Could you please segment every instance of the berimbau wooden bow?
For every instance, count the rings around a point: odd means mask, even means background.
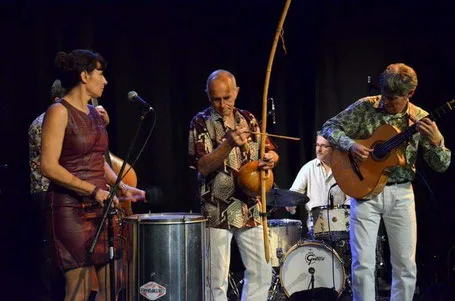
[[[283,26],[291,1],[292,0],[286,0],[284,8],[282,12],[280,20],[277,27],[273,43],[268,62],[265,79],[263,93],[262,118],[261,131],[260,154],[260,158],[263,158],[265,153],[266,131],[266,127],[268,111],[267,109],[268,91],[272,67],[278,42],[279,38],[283,31]],[[263,230],[264,244],[265,252],[265,256],[266,262],[270,262],[270,253],[269,246],[268,231],[266,201],[266,182],[267,176],[265,171],[261,170],[260,174],[261,197],[261,211]]]

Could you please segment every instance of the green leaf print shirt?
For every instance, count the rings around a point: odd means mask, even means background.
[[[428,115],[426,111],[409,102],[406,111],[395,115],[387,114],[383,107],[380,95],[363,98],[353,103],[346,109],[324,123],[322,131],[322,135],[333,145],[344,151],[348,151],[355,142],[353,139],[365,139],[371,136],[378,127],[385,124],[393,125],[402,131],[411,126],[418,120]],[[433,145],[428,139],[417,132],[411,139],[400,146],[403,150],[406,158],[406,165],[401,167],[397,166],[390,169],[389,182],[393,182],[412,181],[415,173],[415,164],[417,156],[418,146],[422,149],[424,159],[432,169],[439,172],[443,172],[449,167],[451,159],[451,151],[444,146],[444,138],[439,146]]]

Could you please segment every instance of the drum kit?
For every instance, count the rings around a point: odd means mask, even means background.
[[[311,240],[303,240],[302,225],[301,221],[289,219],[272,219],[268,221],[270,246],[272,252],[271,261],[274,273],[271,286],[269,292],[268,301],[275,301],[288,300],[300,292],[314,290],[318,288],[327,288],[336,291],[336,295],[350,294],[350,267],[349,230],[349,205],[341,206],[324,206],[316,207],[311,210],[312,229],[311,234]]]
[[[127,300],[204,300],[205,267],[203,260],[205,252],[206,232],[206,219],[201,215],[189,213],[161,213],[157,214],[139,214],[125,218],[123,228],[123,237],[125,244],[123,259],[125,263],[123,272],[125,280],[124,291]],[[267,301],[301,300],[301,294],[319,292],[324,292],[324,296],[332,294],[330,298],[318,298],[314,300],[334,300],[340,296],[351,295],[350,276],[351,255],[349,244],[349,224],[350,208],[346,205],[314,207],[309,214],[313,226],[310,231],[311,239],[304,239],[301,220],[290,219],[268,219],[271,264],[273,268],[273,276]],[[301,206],[309,200],[306,196],[292,191],[272,189],[274,206]],[[228,297],[230,301],[239,300],[243,283],[242,278],[235,278],[230,272]]]
[[[343,295],[352,295],[351,290],[350,273],[351,257],[349,241],[349,227],[350,205],[335,205],[331,206],[320,206],[312,208],[309,216],[313,228],[309,231],[310,239],[304,239],[306,233],[303,233],[302,221],[293,219],[268,219],[270,249],[271,253],[270,259],[273,270],[273,276],[267,301],[302,300],[299,295],[304,292],[320,292],[324,290],[329,291],[331,297],[321,298],[316,297],[316,300],[334,300]],[[274,188],[267,194],[267,204],[271,207],[301,206],[310,201],[306,195],[292,191]],[[235,279],[230,279],[230,296],[229,301],[240,300],[241,280],[236,284]]]

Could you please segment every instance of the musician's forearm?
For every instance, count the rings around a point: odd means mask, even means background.
[[[227,140],[225,140],[211,153],[205,155],[199,159],[198,164],[198,170],[205,176],[216,170],[223,165],[225,159],[227,158],[233,147],[229,144]]]
[[[96,186],[75,176],[63,167],[59,165],[54,166],[50,166],[43,164],[41,169],[44,176],[48,178],[52,181],[59,185],[69,189],[81,195],[85,195],[87,196],[91,194],[96,187]]]
[[[104,162],[104,167],[106,179],[109,185],[114,185],[117,179],[117,175],[112,169],[107,162]]]

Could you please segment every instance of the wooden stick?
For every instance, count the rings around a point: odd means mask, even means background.
[[[274,39],[268,62],[265,79],[263,93],[262,118],[261,133],[266,133],[267,109],[268,90],[270,79],[272,67],[276,49],[278,42],[279,37],[283,30],[283,26],[291,1],[292,0],[286,0],[286,2],[282,12],[281,17],[276,30]],[[267,213],[266,204],[266,178],[265,171],[261,169],[260,173],[261,181],[261,203],[263,234],[265,254],[265,259],[267,263],[270,262],[270,253],[268,229],[268,223],[266,213]],[[260,153],[260,158],[264,158],[265,148],[265,144],[266,136],[261,134]]]
[[[253,132],[246,132],[248,133],[262,135],[267,135],[267,136],[279,138],[293,140],[298,141],[302,140],[300,138],[287,136],[271,134],[267,133]]]

